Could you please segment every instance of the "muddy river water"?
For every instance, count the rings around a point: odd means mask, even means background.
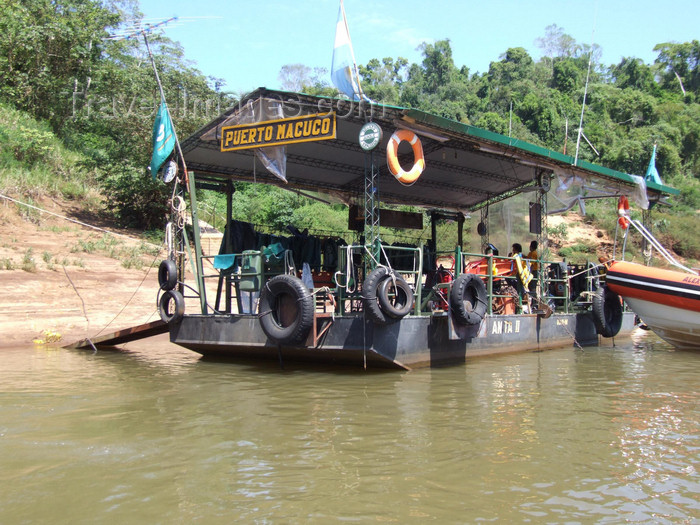
[[[0,523],[401,523],[471,523],[489,521],[528,523],[699,523],[700,515],[700,353],[677,352],[650,333],[641,332],[610,347],[574,348],[475,359],[462,366],[430,370],[377,372],[292,365],[208,362],[161,339],[128,344],[125,351],[83,351],[41,347],[0,349]]]

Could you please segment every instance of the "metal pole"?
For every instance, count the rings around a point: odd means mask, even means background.
[[[195,255],[196,277],[199,293],[200,303],[202,314],[207,314],[206,291],[204,283],[202,259],[201,243],[197,209],[197,205],[195,189],[195,176],[189,177],[189,190],[191,202],[191,211],[195,249]]]
[[[226,235],[225,243],[226,253],[228,254],[232,253],[231,230],[232,224],[232,210],[233,188],[233,182],[229,179],[226,183],[226,195],[227,199],[226,206],[226,225],[225,229]],[[231,275],[229,271],[226,276],[225,288],[226,290],[226,300],[225,304],[227,313],[232,313],[231,296]]]

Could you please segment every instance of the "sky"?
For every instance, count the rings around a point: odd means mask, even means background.
[[[422,56],[418,48],[422,42],[430,43],[446,38],[450,40],[456,67],[467,66],[471,73],[484,72],[510,47],[524,47],[536,61],[541,57],[535,40],[544,36],[546,27],[554,23],[581,44],[597,43],[602,49],[602,62],[607,65],[618,63],[624,57],[636,57],[651,65],[655,59],[654,45],[666,42],[686,42],[699,38],[700,0],[578,0],[421,0],[343,0],[357,64],[366,64],[371,58],[404,57],[411,63],[421,63]],[[164,33],[184,47],[185,55],[204,75],[225,79],[224,90],[240,95],[261,87],[280,88],[279,73],[283,65],[300,63],[313,68],[330,68],[339,0],[260,0],[256,2],[239,0],[140,0],[140,8],[146,18],[157,21],[176,16],[181,18],[180,23],[164,29]]]

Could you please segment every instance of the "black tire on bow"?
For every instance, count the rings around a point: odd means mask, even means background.
[[[462,274],[453,282],[450,294],[450,306],[454,319],[461,324],[473,325],[478,324],[483,320],[487,310],[487,291],[484,283],[481,278],[474,274]]]
[[[168,323],[172,323],[180,321],[183,318],[185,309],[185,303],[183,295],[178,290],[168,290],[161,295],[158,305],[159,314],[163,322]]]
[[[161,290],[166,291],[174,289],[177,284],[177,267],[174,261],[170,259],[166,259],[160,262],[158,273],[158,281]]]
[[[395,319],[400,319],[407,315],[413,307],[414,297],[413,291],[405,280],[398,275],[393,279],[389,276],[381,281],[377,290],[377,297],[381,310],[389,316]]]
[[[623,315],[622,304],[619,295],[604,286],[598,289],[593,297],[592,308],[593,318],[597,333],[606,338],[613,337],[619,333],[622,325]]]
[[[390,275],[387,268],[380,266],[373,270],[364,281],[362,287],[362,293],[364,310],[366,314],[375,324],[382,325],[386,325],[391,321],[391,317],[387,316],[380,306],[378,298],[378,289],[381,283],[386,279],[390,279]]]
[[[297,277],[285,273],[271,278],[262,289],[259,302],[259,318],[262,329],[269,339],[281,344],[300,344],[305,341],[313,324],[315,306],[313,297],[305,284]]]

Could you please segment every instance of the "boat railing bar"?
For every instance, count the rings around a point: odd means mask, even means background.
[[[413,255],[412,270],[398,269],[396,271],[413,277],[414,290],[415,296],[414,311],[414,315],[420,315],[421,307],[422,290],[423,256],[423,252],[422,247],[406,247],[380,244],[382,254],[387,259],[387,263],[390,263],[389,257],[386,252],[404,252],[409,255]],[[367,253],[371,256],[371,246],[366,246]]]
[[[564,301],[564,311],[569,314],[571,306],[570,302],[571,286],[570,280],[571,276],[567,272],[560,278],[549,277],[549,272],[544,269],[561,263],[556,261],[537,260],[540,264],[540,270],[538,278],[540,285],[540,298],[546,302],[550,300],[560,301]],[[499,295],[493,292],[493,279],[511,278],[509,279],[518,278],[516,274],[503,274],[493,273],[493,269],[496,268],[495,261],[515,261],[514,257],[501,256],[479,253],[460,252],[460,264],[456,265],[456,270],[460,268],[465,269],[465,258],[479,257],[488,259],[486,267],[490,272],[483,274],[474,274],[487,280],[488,308],[488,313],[492,314],[492,299],[497,298],[506,298],[512,296],[506,295]],[[550,283],[557,283],[558,281],[564,284],[564,295],[562,296],[544,293],[550,289]],[[522,307],[522,298],[518,296],[519,307]],[[590,283],[592,279],[587,280]]]
[[[645,239],[664,257],[669,264],[692,274],[697,274],[693,270],[685,266],[676,260],[673,256],[653,235],[640,221],[634,219],[630,219],[630,222]],[[624,251],[623,253],[623,261],[624,259]]]
[[[218,278],[216,299],[214,307],[208,306],[216,313],[234,313],[230,311],[224,311],[219,309],[225,277],[230,278],[233,285],[231,299],[236,299],[238,313],[242,313],[242,302],[244,292],[252,294],[261,290],[266,278],[285,273],[284,262],[281,270],[274,268],[275,264],[265,263],[263,251],[257,250],[246,250],[245,252],[224,254],[232,257],[232,264],[227,268],[218,269],[212,266],[216,273],[202,275],[203,282],[208,279]],[[259,258],[259,269],[252,266],[246,268],[242,266],[247,257],[251,263],[256,263],[254,257]],[[201,260],[206,261],[216,259],[216,255],[201,256]],[[254,312],[253,302],[251,294],[248,309]],[[240,285],[246,282],[250,283],[248,289],[240,289]],[[258,286],[253,285],[256,279]]]
[[[495,256],[491,254],[471,253],[458,251],[457,258],[461,263],[456,265],[455,276],[459,275],[458,270],[464,271],[465,265],[465,257],[478,257],[487,259],[486,267],[488,272],[484,274],[474,274],[480,277],[486,279],[487,297],[487,310],[488,314],[493,314],[493,298],[508,298],[512,295],[503,295],[495,293],[493,287],[494,279],[518,279],[516,273],[500,274],[493,271],[496,267],[494,263],[499,260],[515,262],[515,258],[503,256]],[[522,309],[522,297],[518,293],[516,299],[517,299],[519,308]]]
[[[337,286],[338,300],[340,307],[340,315],[344,314],[345,301],[360,298],[357,282],[351,285],[351,281],[356,274],[352,260],[355,254],[362,256],[362,263],[366,271],[365,278],[369,273],[369,269],[380,265],[387,267],[399,274],[412,276],[415,296],[414,315],[420,315],[422,292],[420,284],[423,270],[423,251],[421,247],[408,247],[380,244],[380,260],[376,260],[372,254],[373,246],[369,245],[351,245],[338,247],[338,270],[334,275],[334,281]],[[393,269],[387,252],[407,252],[413,255],[412,269],[405,269],[401,268]]]

